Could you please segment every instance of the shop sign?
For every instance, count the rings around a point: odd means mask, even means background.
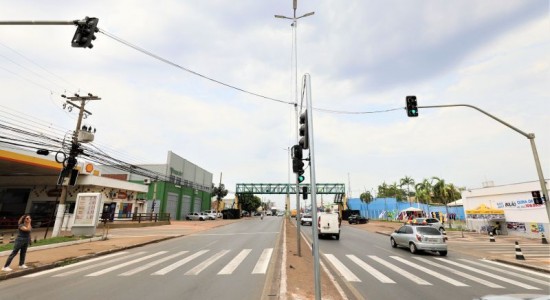
[[[502,202],[497,202],[497,208],[502,209],[523,208],[537,208],[543,206],[539,204],[535,204],[533,199],[521,199],[519,200],[508,201]]]

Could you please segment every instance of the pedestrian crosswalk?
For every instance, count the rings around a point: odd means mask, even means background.
[[[358,256],[350,254],[340,257],[333,254],[323,254],[326,259],[343,279],[349,282],[355,283],[374,281],[384,284],[394,284],[406,281],[419,285],[428,286],[446,284],[460,288],[464,288],[481,285],[492,289],[522,289],[535,291],[539,290],[550,291],[550,274],[543,273],[484,259],[467,259],[443,257],[421,256],[406,257],[391,255],[384,257],[373,255]]]
[[[255,275],[266,274],[273,252],[273,248],[267,248],[258,250],[249,249],[235,250],[226,249],[215,251],[204,249],[197,251],[181,251],[174,253],[167,251],[161,251],[150,253],[146,251],[128,252],[124,251],[48,270],[30,274],[22,277],[30,278],[42,276],[61,277],[72,276],[96,277],[111,274],[122,277],[145,273],[154,276],[164,276],[176,271],[186,276],[196,276],[210,268],[220,268],[214,272],[218,275],[230,275],[239,270]],[[248,260],[252,260],[252,263],[244,263]]]

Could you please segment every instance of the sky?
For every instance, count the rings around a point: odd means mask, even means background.
[[[83,121],[97,129],[94,145],[115,157],[134,164],[165,163],[167,152],[171,151],[213,173],[216,186],[220,179],[232,193],[237,183],[285,183],[295,178],[289,171],[288,150],[296,141],[295,102],[305,105],[301,98],[304,73],[311,74],[316,183],[344,183],[349,196],[358,197],[362,192],[374,190],[384,182],[391,184],[407,176],[418,182],[436,176],[459,187],[479,188],[488,180],[500,185],[538,180],[532,149],[526,137],[470,107],[420,108],[418,118],[408,118],[404,108],[406,95],[416,95],[419,106],[466,104],[481,109],[526,133],[533,133],[544,176],[550,179],[550,13],[548,0],[412,1],[373,1],[369,0],[325,1],[298,0],[296,15],[316,14],[299,19],[295,39],[291,20],[278,18],[273,15],[293,16],[292,0],[190,1],[0,1],[0,21],[73,21],[87,16],[98,18],[100,29],[92,49],[72,48],[70,43],[76,27],[72,25],[0,25],[0,117],[12,112],[38,123],[68,131],[75,129],[77,113],[63,108],[62,94],[91,93],[102,98],[85,106],[93,114]],[[262,199],[271,200],[281,207],[283,197],[262,195]],[[156,59],[119,41],[125,41],[163,60]],[[294,65],[294,39],[297,45],[297,70]],[[307,169],[306,182],[312,177]]]

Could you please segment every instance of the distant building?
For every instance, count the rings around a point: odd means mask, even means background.
[[[501,227],[501,231],[505,234],[532,237],[539,237],[543,231],[547,236],[550,224],[545,204],[539,205],[535,204],[532,197],[532,191],[540,191],[541,187],[539,181],[528,182],[511,184],[496,186],[491,182],[491,184],[483,184],[484,188],[473,189],[469,189],[462,192],[463,203],[465,212],[476,209],[483,205],[489,208],[504,211],[503,217],[489,214],[474,214],[466,215],[467,219],[485,219],[486,226],[494,225],[495,221],[490,220],[498,218]]]
[[[119,170],[115,168],[106,166],[102,166],[103,176],[122,178],[127,181],[144,184],[148,184],[148,192],[141,197],[146,201],[146,212],[169,213],[172,220],[185,220],[185,216],[191,212],[197,212],[211,209],[211,198],[213,174],[170,151],[169,150],[166,163],[162,164],[152,164],[136,165],[140,167],[155,172],[159,174],[158,178],[150,178]]]

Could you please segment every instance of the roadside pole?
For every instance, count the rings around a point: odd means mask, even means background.
[[[312,213],[312,230],[313,240],[312,247],[314,259],[314,275],[315,297],[316,300],[321,300],[321,283],[320,272],[319,249],[318,229],[317,226],[318,222],[317,215],[316,188],[314,142],[313,128],[312,103],[312,96],[310,75],[306,73],[304,76],[306,91],[306,99],[307,115],[309,144],[310,160],[310,185]]]
[[[66,176],[71,176],[71,172],[76,164],[76,158],[79,153],[79,133],[81,129],[82,120],[85,112],[89,115],[91,115],[91,113],[85,110],[86,101],[95,100],[102,100],[97,96],[93,96],[92,94],[88,94],[88,96],[81,96],[77,94],[73,97],[65,97],[68,99],[66,103],[79,109],[79,116],[77,122],[76,128],[73,134],[69,156],[63,162],[64,167],[61,172],[59,181],[61,182],[62,188],[56,215],[54,226],[52,230],[52,237],[56,237],[59,235],[62,224],[66,206],[65,204],[67,197],[69,183]],[[68,100],[76,101],[80,101],[80,106],[70,101]]]

